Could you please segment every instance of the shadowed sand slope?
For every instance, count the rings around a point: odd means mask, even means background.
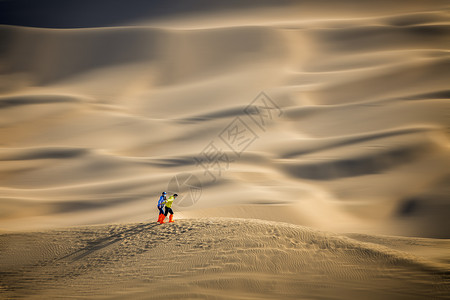
[[[65,226],[157,220],[155,203],[162,190],[170,190],[169,183],[180,174],[191,174],[201,183],[200,196],[187,203],[174,203],[177,218],[207,216],[249,217],[312,226],[323,230],[446,238],[450,237],[449,210],[449,181],[450,175],[449,136],[450,20],[447,1],[349,1],[262,1],[116,1],[104,7],[104,1],[19,1],[0,1],[0,230],[32,230]],[[238,121],[249,127],[250,143],[239,149],[231,145],[230,130]],[[222,161],[208,161],[210,170],[204,170],[199,162],[218,155],[207,155],[211,148],[221,154]],[[273,101],[272,111],[258,114],[262,99]],[[192,197],[189,187],[178,187],[181,198]]]
[[[346,237],[289,224],[255,220],[211,218],[195,220],[181,220],[171,224],[141,223],[122,225],[79,227],[63,230],[18,234],[0,235],[0,264],[1,268],[0,291],[7,298],[24,297],[28,299],[58,298],[63,297],[123,299],[159,299],[163,297],[182,299],[353,299],[446,299],[449,291],[449,241],[413,238],[394,238],[383,236],[356,235]]]
[[[369,15],[376,15],[381,13],[412,12],[423,10],[433,6],[444,6],[447,1],[439,0],[431,0],[426,3],[416,0],[389,2],[391,1],[378,1],[377,4],[367,1],[346,1],[342,6],[336,5],[334,1],[326,0],[315,1],[307,0],[302,1],[282,0],[263,0],[257,1],[247,0],[220,2],[215,2],[200,0],[174,0],[169,2],[156,0],[117,0],[112,3],[99,0],[65,1],[43,0],[38,3],[31,0],[5,0],[0,2],[0,19],[4,24],[39,27],[60,28],[69,28],[115,26],[132,23],[143,20],[157,20],[161,21],[189,17],[196,17],[200,15],[213,16],[231,12],[235,14],[244,13],[246,20],[252,20],[248,13],[256,11],[257,16],[263,15],[270,20],[275,12],[287,14],[294,9],[300,17],[315,16],[324,14],[330,17],[342,14],[349,16],[356,14]],[[416,18],[404,18],[396,24],[408,24],[416,22]]]

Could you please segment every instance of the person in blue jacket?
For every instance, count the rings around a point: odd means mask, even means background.
[[[159,199],[158,202],[157,207],[159,210],[159,215],[158,220],[157,222],[161,224],[162,224],[165,211],[164,212],[164,208],[166,200],[166,192],[162,192],[162,194]]]

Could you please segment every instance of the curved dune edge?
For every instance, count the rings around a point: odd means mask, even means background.
[[[415,238],[395,238],[379,236],[356,235],[352,238],[290,224],[248,219],[206,218],[178,220],[171,224],[142,223],[80,227],[42,232],[0,235],[0,264],[3,275],[0,280],[0,290],[5,297],[25,297],[30,299],[62,296],[69,297],[109,298],[120,299],[140,297],[151,299],[166,297],[185,299],[189,298],[240,299],[247,297],[251,299],[297,299],[302,296],[311,299],[419,299],[444,297],[448,288],[450,263],[447,251],[450,241]],[[420,250],[428,250],[421,256]]]
[[[450,238],[449,213],[450,160],[449,151],[449,23],[448,3],[440,0],[379,1],[375,3],[347,0],[336,5],[335,1],[250,1],[214,2],[191,0],[178,7],[169,2],[155,8],[153,2],[126,0],[111,3],[105,11],[102,1],[92,0],[88,11],[82,1],[69,1],[71,5],[47,1],[0,1],[0,70],[0,231],[24,231],[94,224],[139,222],[156,218],[155,200],[176,175],[190,173],[202,181],[202,198],[176,210],[177,216],[226,216],[282,221],[338,232],[353,232],[441,238]],[[239,157],[218,136],[238,117],[245,121],[259,137]],[[261,130],[244,110],[263,90],[281,109],[282,113]],[[203,150],[213,141],[232,161],[213,183],[198,163],[198,159],[205,159]],[[181,195],[189,194],[184,186]]]

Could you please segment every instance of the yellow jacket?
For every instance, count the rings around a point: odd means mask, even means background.
[[[168,197],[165,203],[165,206],[169,208],[171,208],[172,205],[174,200],[175,200],[174,196],[170,196],[169,199]]]

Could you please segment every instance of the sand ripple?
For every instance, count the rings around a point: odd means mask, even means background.
[[[92,12],[103,11],[93,19],[76,1],[69,10],[47,2],[30,10],[37,14],[24,16],[24,1],[1,1],[0,6],[0,170],[0,229],[17,230],[110,222],[139,222],[157,217],[154,202],[174,176],[185,173],[197,175],[203,186],[201,199],[193,205],[176,207],[181,216],[197,217],[206,213],[243,217],[256,211],[259,218],[316,226],[323,229],[448,238],[449,126],[449,24],[448,5],[442,1],[373,2],[346,1],[337,7],[333,1],[292,3],[288,1],[273,1],[213,4],[196,1],[173,10],[164,4],[147,10],[145,3],[118,18],[104,12],[100,1],[92,1]],[[243,120],[253,131],[255,140],[240,156],[219,138],[233,120]],[[263,90],[283,113],[274,115],[262,129],[245,110]],[[211,179],[198,164],[211,141],[231,160]],[[267,204],[289,206],[274,215]],[[123,8],[124,2],[120,1],[110,7],[111,11]],[[83,12],[84,18],[72,17]]]
[[[0,262],[3,275],[0,280],[1,293],[7,297],[23,297],[30,299],[51,297],[134,298],[158,299],[162,297],[207,299],[242,299],[243,295],[260,299],[278,298],[289,299],[307,298],[312,299],[424,299],[428,298],[443,299],[448,295],[448,257],[436,256],[432,254],[433,249],[437,254],[449,246],[447,241],[407,238],[392,238],[380,236],[355,235],[351,238],[284,223],[219,218],[219,219],[182,220],[172,224],[158,225],[154,223],[84,227],[29,234],[0,235]],[[428,249],[431,255],[419,256],[410,254],[420,248]],[[169,282],[172,288],[160,289]]]

